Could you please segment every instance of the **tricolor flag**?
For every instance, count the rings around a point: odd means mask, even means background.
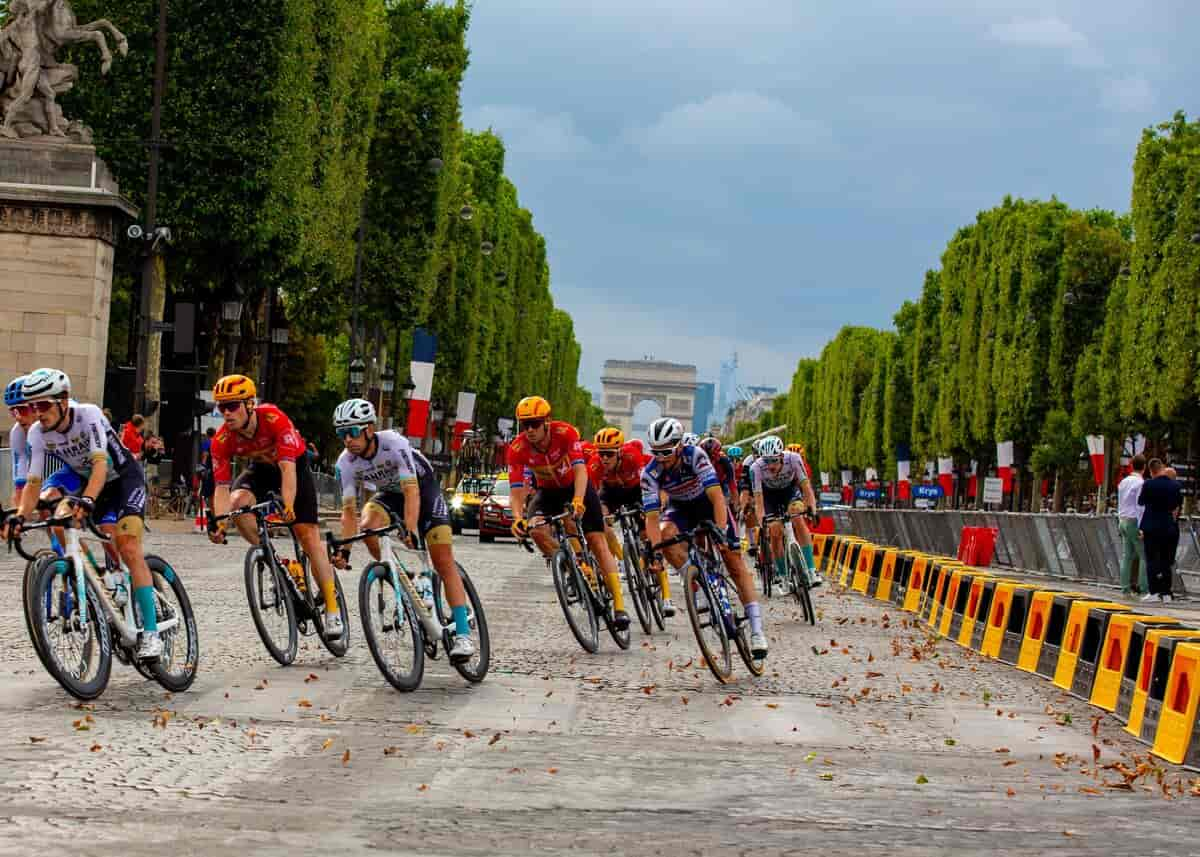
[[[1088,435],[1086,439],[1094,477],[1098,487],[1103,484],[1105,472],[1105,460],[1104,437],[1100,435]]]
[[[1002,481],[1002,488],[1004,493],[1011,493],[1013,485],[1013,441],[997,442],[997,472]]]
[[[413,335],[413,345],[411,365],[411,376],[415,386],[409,403],[407,429],[406,433],[414,444],[419,447],[426,436],[435,365],[436,345],[436,335],[422,328],[415,328]]]
[[[897,462],[897,498],[904,500],[910,499],[911,495],[911,487],[910,478],[911,460],[902,460]]]
[[[937,461],[938,475],[938,480],[943,490],[944,495],[948,498],[953,496],[954,490],[953,457],[939,457]]]
[[[464,432],[473,424],[473,419],[476,395],[474,391],[461,391],[458,395],[452,449],[455,453],[461,449]]]

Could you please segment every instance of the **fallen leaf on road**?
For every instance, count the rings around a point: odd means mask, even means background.
[[[923,775],[919,775],[915,781],[916,784],[921,785],[927,784],[930,781]]]
[[[259,683],[254,689],[259,691],[264,690],[268,687],[269,683],[267,679],[262,679]]]
[[[817,702],[816,705],[818,707],[831,707],[833,703],[827,702]]]
[[[817,754],[814,752],[810,752],[805,756],[804,761],[810,765],[816,758]]]
[[[73,722],[73,726],[76,731],[90,731],[90,726],[82,720],[77,720]]]
[[[47,740],[47,736],[29,736],[30,742],[35,744],[43,742]]]
[[[320,720],[323,722],[330,722],[333,718],[329,715],[325,713],[320,714]]]
[[[94,743],[90,748],[90,752],[99,752],[104,748],[98,743]]]
[[[351,751],[348,749],[346,749],[342,757],[342,762],[343,766],[347,766],[349,764],[351,757]]]
[[[1103,793],[1099,789],[1088,787],[1080,787],[1078,792],[1093,795],[1099,795]]]
[[[298,706],[302,708],[311,708],[312,704],[310,700],[304,699],[300,699],[298,702]]]
[[[517,767],[513,767],[508,770],[507,773],[511,774],[520,773],[524,773],[525,769]]]
[[[424,792],[428,789],[428,785],[423,783],[424,784],[420,784],[417,790],[420,792]]]
[[[405,731],[409,734],[421,734],[423,730],[423,726],[416,724],[410,724],[405,727]]]
[[[548,698],[552,695],[553,691],[552,689],[545,694],[545,698]]]
[[[396,756],[401,755],[401,748],[397,746],[389,746],[384,748],[383,755],[388,756]]]
[[[554,775],[558,773],[558,769],[556,767],[552,767],[547,769],[547,773]]]
[[[946,746],[955,746],[957,742],[956,743],[956,739],[948,738],[943,741]]]
[[[766,703],[766,707],[770,709],[778,709],[779,705],[775,703]]]
[[[866,678],[870,679],[871,678],[876,678],[883,677],[884,674],[879,672],[873,671],[868,671],[866,674]]]
[[[1102,720],[1102,715],[1097,715],[1092,718],[1092,723],[1091,730],[1094,737],[1098,737],[1099,728]]]
[[[1016,791],[1013,788],[1009,787],[1006,792],[1006,793],[1008,797],[1012,797],[1016,795]]]
[[[500,733],[495,733],[489,741],[487,746],[492,746],[501,740],[501,736]]]
[[[681,696],[681,700],[682,704],[686,706],[689,702],[689,698],[686,696]]]
[[[334,738],[328,738],[322,743],[321,750],[323,752],[329,748],[334,742]]]
[[[999,747],[994,750],[995,753],[1007,753],[1011,752],[1009,748],[1005,747]]]
[[[311,672],[305,679],[305,683],[307,683],[319,680],[319,676]]]
[[[1064,830],[1061,834],[1067,837],[1071,837],[1075,835],[1074,831],[1068,830]]]
[[[819,775],[819,779],[826,781],[831,781],[834,779],[834,775],[829,773],[826,773]]]
[[[1002,766],[1005,767],[1011,766],[1017,764],[1017,760],[1010,759],[1002,763]]]
[[[656,685],[652,685],[642,686],[641,689],[642,693],[648,695],[652,694],[656,687]]]
[[[476,734],[468,729],[464,729],[463,732],[464,737],[471,739],[476,737]]]

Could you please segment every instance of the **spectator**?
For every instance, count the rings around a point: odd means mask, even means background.
[[[306,453],[310,469],[314,472],[319,472],[319,454],[315,442],[307,441]]]
[[[1148,594],[1146,556],[1138,525],[1142,515],[1143,507],[1139,506],[1138,501],[1144,481],[1143,473],[1146,463],[1145,457],[1139,454],[1132,459],[1132,472],[1119,483],[1117,491],[1119,531],[1123,547],[1120,569],[1121,592],[1126,595],[1139,592]],[[1131,578],[1134,559],[1138,562],[1138,585],[1133,588]]]
[[[1166,469],[1161,459],[1153,458],[1149,463],[1150,478],[1144,482],[1137,503],[1145,508],[1138,526],[1143,538],[1147,564],[1149,591],[1141,600],[1168,602],[1172,601],[1172,567],[1179,538],[1179,532],[1176,512],[1182,505],[1182,496],[1179,484],[1164,473]]]
[[[200,452],[203,454],[209,452],[211,446],[212,440],[216,433],[216,429],[210,426],[206,431],[204,436],[200,442]]]
[[[111,409],[107,408],[102,408],[102,414],[109,424],[112,425],[113,417]]]
[[[130,420],[124,425],[120,439],[123,446],[137,459],[141,459],[144,442],[141,432],[145,421],[143,416],[135,413]]]
[[[165,446],[161,437],[153,434],[148,434],[144,442],[143,451],[143,460],[148,464],[158,464],[165,456]]]

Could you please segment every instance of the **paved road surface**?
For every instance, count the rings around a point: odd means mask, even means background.
[[[1139,855],[1200,853],[1200,798],[1189,796],[1196,775],[1165,766],[1166,798],[1153,772],[1127,792],[1108,790],[1093,770],[1093,743],[1106,764],[1145,752],[1109,720],[1092,737],[1092,709],[1009,667],[976,659],[950,643],[931,641],[899,612],[864,599],[820,591],[818,627],[801,626],[783,601],[767,610],[772,649],[767,676],[721,688],[699,667],[686,617],[677,617],[671,633],[636,638],[627,653],[606,640],[599,654],[585,655],[568,635],[543,565],[512,545],[459,540],[460,559],[471,569],[487,606],[494,646],[492,674],[480,687],[467,686],[443,660],[430,663],[422,690],[403,696],[378,675],[354,620],[353,650],[340,662],[311,642],[291,669],[277,668],[254,635],[241,584],[242,547],[212,547],[198,535],[155,533],[150,544],[174,560],[186,581],[200,624],[203,670],[192,691],[171,697],[118,664],[106,693],[90,711],[79,710],[42,670],[26,640],[18,599],[19,563],[0,559],[8,598],[0,603],[0,855],[29,855],[47,847],[85,854],[263,854],[405,852],[478,855],[549,853],[711,854],[724,847],[735,853],[972,854],[1006,851]],[[345,575],[347,594],[356,593],[356,577]],[[72,726],[90,712],[88,731]]]

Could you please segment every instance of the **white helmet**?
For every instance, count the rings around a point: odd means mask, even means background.
[[[760,457],[765,458],[777,458],[784,454],[785,448],[782,440],[776,436],[772,435],[764,438],[759,441],[757,450]]]
[[[683,435],[682,441],[683,445],[690,445],[694,446],[699,444],[700,437],[694,433],[687,433]]]
[[[43,368],[36,370],[25,377],[22,386],[23,397],[28,401],[53,398],[70,393],[71,386],[69,377],[62,371],[54,369]]]
[[[683,426],[677,419],[664,417],[656,420],[651,424],[647,433],[651,449],[663,449],[677,446],[683,437]]]
[[[342,402],[334,411],[333,419],[335,428],[362,426],[376,422],[376,413],[372,404],[365,400],[356,398]]]

